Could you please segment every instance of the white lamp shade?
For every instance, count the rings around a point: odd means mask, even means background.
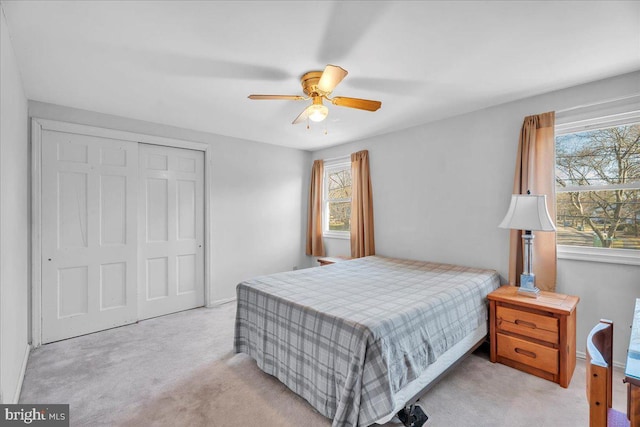
[[[538,231],[555,231],[556,229],[548,212],[546,200],[546,195],[519,195],[513,194],[509,209],[505,217],[499,226],[501,228]]]

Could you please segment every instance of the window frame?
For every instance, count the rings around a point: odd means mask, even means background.
[[[329,230],[329,202],[351,202],[351,198],[337,199],[329,199],[329,182],[328,177],[330,173],[347,169],[347,170],[351,171],[351,161],[349,156],[334,159],[324,162],[323,189],[323,198],[322,219],[323,237],[327,238],[346,239],[350,239],[350,230],[346,231]]]
[[[630,97],[594,106],[582,107],[570,110],[571,114],[557,114],[554,139],[558,136],[640,122],[640,94]],[[632,265],[640,265],[640,250],[632,249],[605,248],[557,244],[557,258],[562,259]],[[605,184],[594,186],[586,191],[611,190],[623,187],[631,189],[640,188],[640,185],[627,184],[617,185]],[[577,191],[576,185],[564,188],[562,192]],[[556,184],[556,199],[559,192]]]

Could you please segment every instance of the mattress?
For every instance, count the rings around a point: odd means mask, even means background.
[[[333,420],[333,426],[367,426],[394,413],[398,404],[395,397],[417,379],[442,355],[487,322],[488,314],[486,296],[500,285],[496,271],[445,264],[371,256],[325,266],[258,277],[238,284],[234,350],[252,356],[263,371],[276,377],[294,392],[305,399],[323,415]]]

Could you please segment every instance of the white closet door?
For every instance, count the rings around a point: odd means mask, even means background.
[[[139,318],[144,319],[204,305],[204,158],[204,152],[177,148],[140,144],[139,207],[139,240],[140,244],[139,285]]]
[[[46,343],[137,321],[137,219],[138,143],[63,132],[43,131],[42,140],[42,341]]]

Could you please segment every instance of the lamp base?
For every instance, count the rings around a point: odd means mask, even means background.
[[[539,297],[540,289],[535,286],[535,275],[531,274],[523,273],[520,277],[520,286],[518,289],[517,293],[524,296],[535,298]]]

